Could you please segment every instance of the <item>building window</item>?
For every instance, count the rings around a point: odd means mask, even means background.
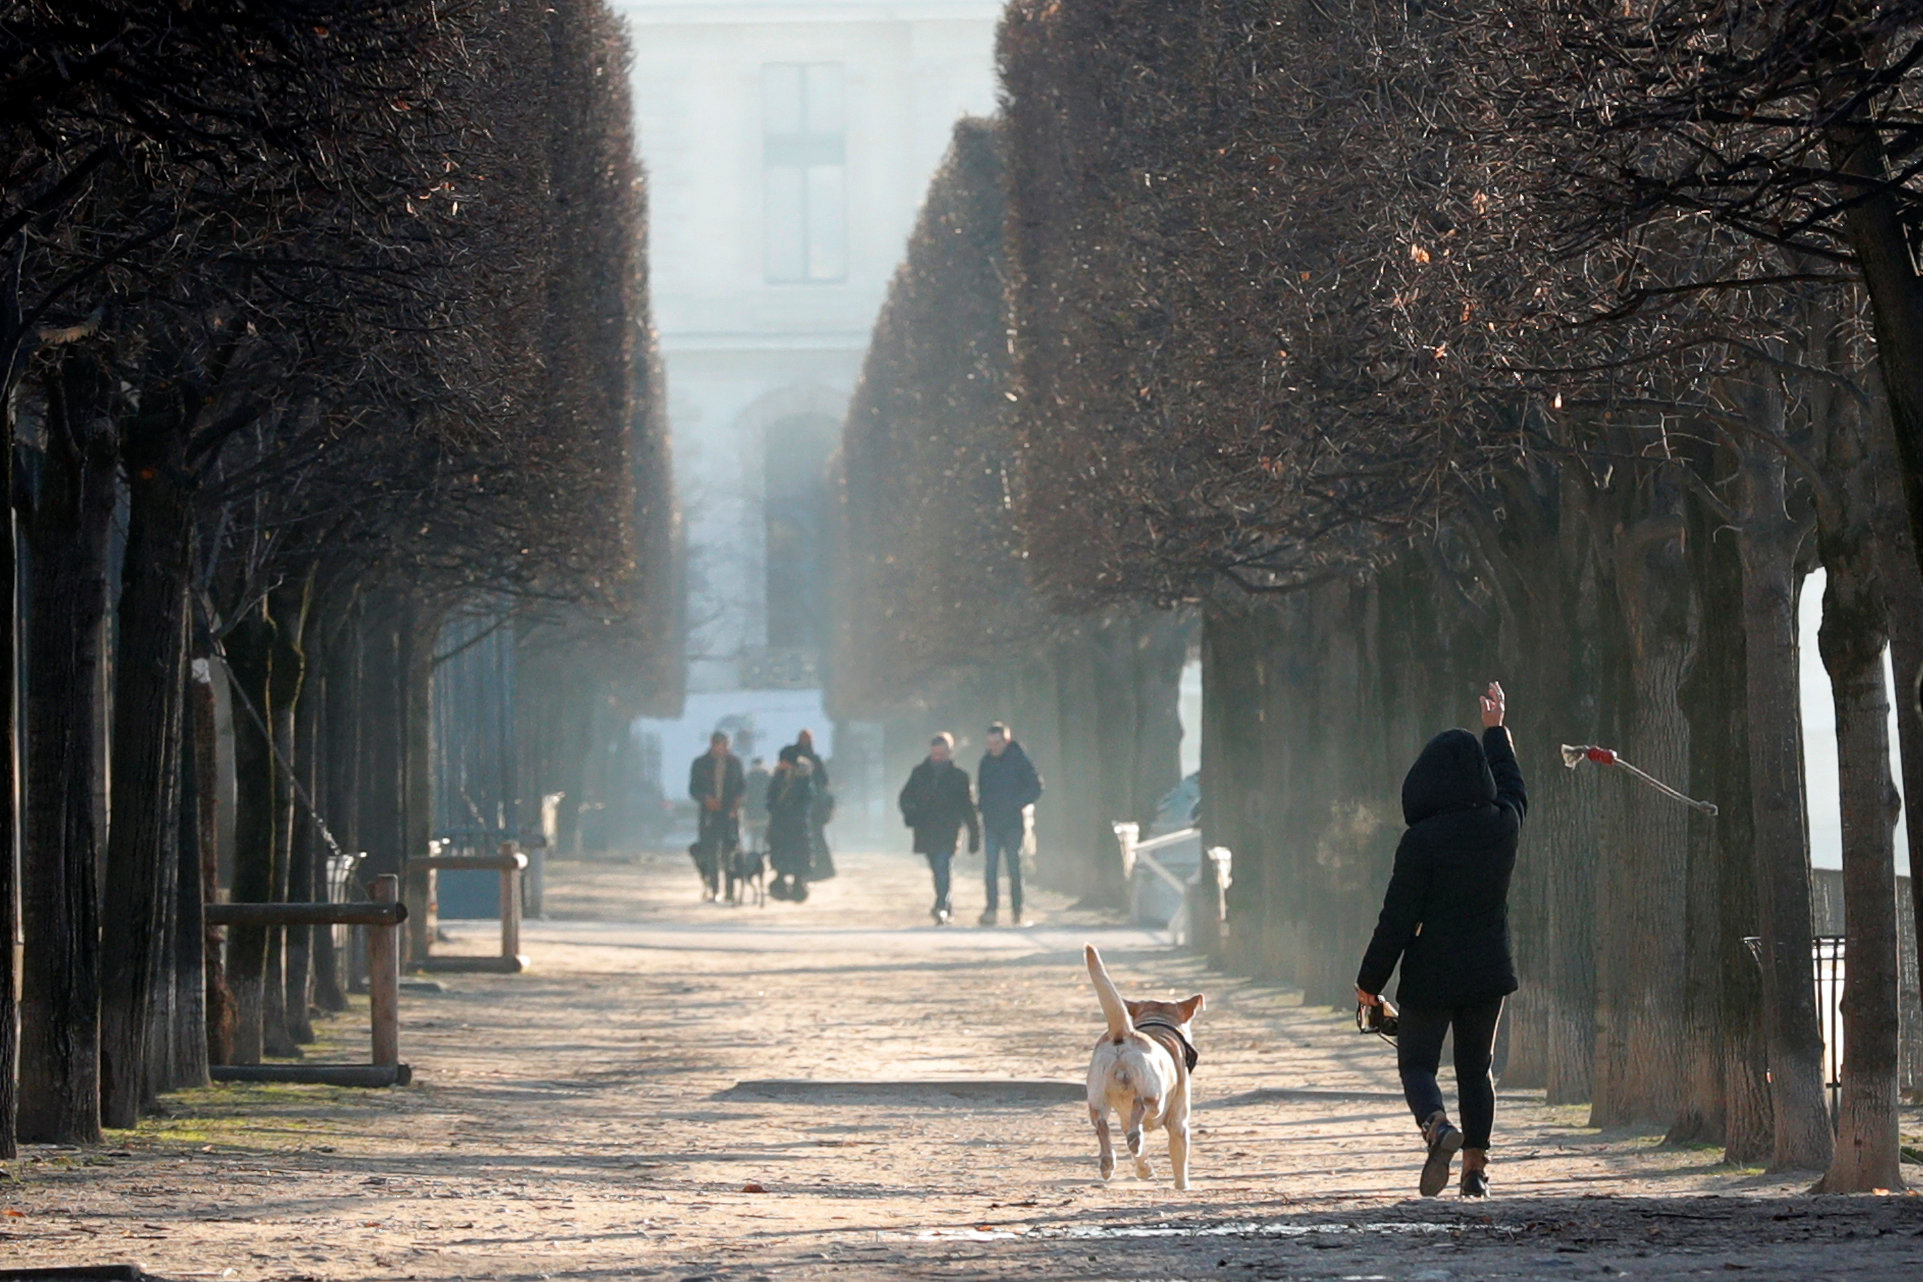
[[[762,67],[765,273],[769,283],[837,283],[846,278],[846,185],[843,68],[839,63],[776,63]]]

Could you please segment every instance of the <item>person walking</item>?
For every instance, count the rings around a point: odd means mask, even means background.
[[[1505,722],[1506,697],[1493,681],[1481,699],[1482,739],[1460,729],[1447,730],[1428,742],[1402,783],[1402,806],[1408,827],[1399,844],[1379,921],[1355,981],[1359,1003],[1373,1007],[1400,959],[1398,1065],[1405,1096],[1429,1150],[1418,1183],[1422,1196],[1435,1196],[1447,1184],[1454,1152],[1463,1152],[1462,1196],[1483,1198],[1488,1192],[1487,1162],[1495,1109],[1492,1063],[1496,1031],[1505,998],[1518,988],[1507,919],[1507,897],[1527,805],[1524,781]],[[1452,1030],[1462,1130],[1451,1124],[1436,1079],[1444,1036]]]
[[[739,813],[745,791],[745,783],[741,762],[732,752],[728,735],[718,730],[711,735],[709,751],[695,758],[691,765],[689,795],[699,806],[697,840],[688,850],[703,881],[703,902],[711,902],[718,898],[724,861],[731,857],[739,842]]]
[[[980,849],[980,830],[968,775],[953,762],[953,737],[944,731],[933,737],[927,757],[913,769],[898,799],[905,824],[914,831],[914,850],[926,857],[934,880],[935,901],[930,913],[937,925],[947,925],[951,919],[950,890],[950,867],[961,829],[965,826],[969,833],[969,852],[973,853]]]
[[[809,879],[818,882],[834,878],[836,871],[825,833],[825,826],[833,817],[835,801],[826,764],[816,750],[811,730],[805,728],[799,731],[795,745],[799,758],[811,763],[814,788],[814,798],[809,820],[809,833],[812,862]]]
[[[769,783],[766,802],[769,819],[767,836],[770,856],[776,876],[768,891],[770,897],[799,903],[807,900],[812,864],[809,820],[814,802],[813,766],[791,745],[782,749]]]
[[[978,767],[976,790],[985,852],[985,884],[986,906],[978,922],[983,926],[996,926],[998,918],[999,866],[1006,859],[1012,920],[1017,927],[1023,924],[1023,892],[1021,859],[1025,809],[1040,799],[1044,787],[1038,771],[1005,722],[990,723],[985,740],[985,751]]]

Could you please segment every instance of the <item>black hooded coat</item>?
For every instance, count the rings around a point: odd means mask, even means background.
[[[1507,918],[1507,897],[1527,802],[1523,778],[1507,730],[1498,726],[1486,730],[1480,743],[1467,730],[1447,730],[1430,741],[1404,779],[1401,799],[1408,828],[1399,845],[1380,917],[1356,981],[1361,990],[1380,994],[1400,958],[1402,975],[1395,1000],[1403,1006],[1421,1008],[1453,1007],[1509,994],[1518,989]]]

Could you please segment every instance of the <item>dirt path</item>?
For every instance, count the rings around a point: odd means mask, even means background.
[[[405,1091],[225,1087],[169,1099],[170,1114],[89,1152],[30,1149],[0,1202],[0,1266],[139,1260],[164,1277],[262,1279],[669,1279],[1025,1277],[1557,1278],[1583,1276],[1923,1277],[1923,1197],[1809,1200],[1789,1181],[1718,1166],[1713,1151],[1659,1148],[1653,1135],[1591,1132],[1580,1112],[1507,1096],[1498,1124],[1497,1197],[1485,1205],[1412,1199],[1416,1151],[1386,1046],[1355,1035],[1345,1013],[1300,1008],[1285,991],[1210,974],[1152,938],[1038,896],[1041,922],[1021,930],[926,925],[926,873],[906,856],[842,856],[843,873],[803,906],[731,909],[694,904],[686,857],[561,866],[551,874],[550,919],[527,926],[530,975],[442,978],[443,992],[404,992],[403,1050],[418,1077]],[[1125,992],[1147,995],[1203,990],[1194,1188],[1179,1195],[1165,1181],[1099,1183],[1085,1109],[1055,1083],[1079,1082],[1100,1018],[1078,956],[1083,940],[1098,942]],[[326,1058],[365,1057],[364,1011],[328,1021]],[[486,927],[457,923],[448,951],[488,951]],[[974,1092],[899,1085],[928,1080],[1018,1083]],[[962,873],[957,898],[971,922],[980,889]],[[878,1084],[828,1089],[779,1084],[795,1080]]]

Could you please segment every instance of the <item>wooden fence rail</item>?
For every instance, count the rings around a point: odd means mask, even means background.
[[[398,1030],[400,959],[399,927],[407,918],[406,906],[400,902],[399,878],[390,874],[375,878],[371,886],[372,902],[359,903],[205,904],[206,921],[214,925],[267,927],[284,926],[356,925],[368,927],[368,942],[371,1042],[370,1065],[301,1064],[216,1065],[210,1069],[214,1081],[326,1084],[355,1087],[386,1087],[411,1082],[411,1067],[400,1061]]]
[[[414,860],[413,865],[429,870],[465,870],[498,871],[500,875],[500,908],[501,944],[499,957],[452,956],[426,957],[420,963],[422,970],[444,972],[520,973],[528,968],[529,960],[520,953],[521,899],[521,881],[528,864],[528,857],[517,850],[515,842],[501,842],[498,854],[430,856]]]

